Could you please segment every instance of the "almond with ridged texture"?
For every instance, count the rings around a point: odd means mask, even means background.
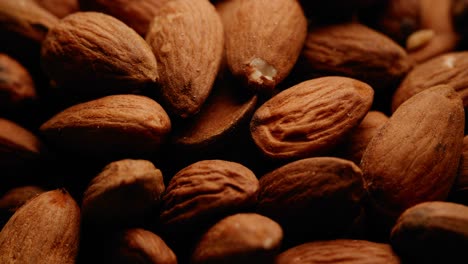
[[[51,13],[58,17],[58,18],[62,18],[68,15],[79,11],[80,10],[80,6],[79,5],[78,0],[33,0],[36,2],[41,6],[46,9]]]
[[[66,91],[75,94],[89,96],[130,92],[140,89],[155,86],[158,77],[156,61],[148,45],[140,35],[116,18],[98,12],[77,12],[64,18],[49,31],[42,45],[41,52],[42,68],[51,79],[59,86],[66,87]]]
[[[14,214],[4,227],[0,233],[0,262],[5,264],[14,263],[60,264],[71,264],[76,263],[80,234],[80,210],[74,199],[63,189],[45,192],[39,195],[23,206]]]
[[[444,84],[452,86],[457,91],[461,97],[465,108],[468,108],[468,52],[464,51],[458,52],[448,53],[434,58],[418,65],[412,70],[408,74],[403,80],[393,95],[392,104],[392,110],[395,111],[404,102],[418,93],[434,86]]]
[[[260,178],[260,187],[256,211],[271,218],[281,224],[285,232],[285,238],[296,243],[307,241],[311,238],[329,238],[345,232],[361,212],[361,202],[365,194],[361,170],[353,162],[333,157],[315,157],[292,162],[270,172]]]
[[[219,9],[222,16],[225,30],[227,64],[232,73],[246,83],[254,90],[269,93],[288,75],[298,58],[307,34],[307,22],[301,7],[297,0],[232,0],[226,8]]]
[[[84,194],[82,204],[83,222],[100,228],[107,227],[118,227],[134,225],[143,223],[146,217],[151,217],[152,210],[158,210],[161,200],[161,196],[165,188],[161,171],[154,166],[150,161],[144,160],[133,160],[127,159],[110,163],[91,181]]]
[[[135,263],[146,264],[177,264],[177,258],[173,251],[168,246],[159,236],[147,230],[140,228],[131,228],[123,231],[116,235],[114,242],[115,246],[110,252],[109,261],[105,263],[124,264],[131,264]]]
[[[112,95],[98,99],[78,104],[70,107],[55,115],[41,126],[40,130],[47,140],[58,148],[86,156],[101,158],[141,156],[157,152],[167,136],[171,129],[171,121],[162,107],[155,101],[147,97],[138,95]]]
[[[372,104],[374,92],[370,86],[360,81],[350,78],[333,76],[314,79],[300,83],[279,93],[258,108],[253,117],[250,124],[250,130],[254,141],[264,155],[273,159],[297,159],[319,155],[330,151],[356,127],[368,112]]]
[[[192,264],[208,264],[223,263],[227,264],[244,263],[273,263],[274,258],[279,250],[282,241],[283,233],[280,225],[267,217],[252,213],[241,213],[224,218],[209,229],[201,238],[195,247],[192,257]]]
[[[115,17],[122,21],[132,28],[141,35],[145,37],[151,22],[158,11],[164,4],[171,0],[116,0],[78,0],[83,11],[84,10],[102,12]]]
[[[403,260],[408,260],[408,263],[457,263],[462,259],[466,259],[466,250],[468,247],[468,207],[463,205],[447,202],[435,201],[437,202],[427,202],[419,204],[406,210],[399,218],[391,233],[391,243],[396,252],[401,256]]]
[[[221,160],[203,160],[190,165],[177,172],[168,185],[165,193],[163,197],[163,207],[160,217],[162,223],[167,231],[183,232],[180,230],[195,232],[202,230],[196,228],[209,226],[225,216],[251,207],[255,204],[258,187],[258,181],[253,172],[249,169],[238,163]]]
[[[210,93],[220,67],[224,44],[223,25],[213,5],[207,0],[194,0],[190,1],[180,0],[170,1],[159,9],[153,20],[147,33],[146,40],[152,48],[159,66],[159,71],[161,90],[161,96],[168,111],[177,116],[184,118],[194,115],[198,112]]]
[[[311,71],[315,71],[325,75],[340,75],[355,78],[370,84],[373,88],[380,89],[385,86],[399,81],[411,67],[411,63],[407,54],[404,49],[391,39],[384,35],[360,23],[344,23],[340,24],[319,27],[310,31],[304,46],[303,54]]]
[[[357,128],[351,133],[350,137],[346,140],[341,149],[342,153],[342,157],[355,163],[360,164],[363,154],[368,144],[372,139],[378,132],[381,127],[390,119],[384,113],[377,111],[369,111]]]
[[[48,31],[60,20],[56,17],[46,10],[41,7],[33,0],[2,0],[0,3],[0,30],[2,31],[11,32],[37,43],[41,43],[44,39]]]
[[[361,167],[363,171],[365,188],[368,192],[371,211],[382,217],[381,222],[392,223],[406,209],[421,202],[446,199],[455,180],[463,144],[465,117],[462,101],[458,94],[448,85],[439,85],[424,91],[414,96],[399,107],[368,145],[362,157]]]
[[[27,103],[37,100],[37,95],[34,83],[30,74],[27,69],[14,59],[6,54],[0,53],[0,108],[3,111],[9,111],[21,108],[23,106]]]
[[[399,258],[393,251],[390,245],[363,240],[338,239],[338,240],[323,241],[311,242],[294,247],[280,254],[276,259],[275,264],[291,264],[314,263],[355,264],[355,263],[364,264],[399,264],[401,263]]]

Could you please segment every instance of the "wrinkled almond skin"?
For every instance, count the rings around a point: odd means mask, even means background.
[[[382,86],[397,82],[410,69],[411,65],[406,52],[396,43],[386,36],[362,24],[356,23],[345,23],[341,24],[320,27],[311,30],[305,43],[303,54],[311,70],[321,72],[327,75],[342,75],[358,79],[370,84],[375,88],[381,88]]]
[[[363,154],[367,146],[373,137],[377,134],[379,129],[390,119],[384,113],[377,111],[369,111],[357,128],[352,132],[350,136],[345,142],[342,148],[342,157],[355,163],[360,164]]]
[[[290,264],[311,263],[358,264],[399,264],[401,263],[397,255],[393,252],[391,247],[387,244],[371,242],[372,241],[358,240],[340,239],[336,240],[311,242],[294,247],[280,254],[276,259],[275,264]]]
[[[3,194],[0,198],[0,225],[3,226],[8,220],[16,211],[18,209],[28,201],[41,193],[46,192],[43,188],[36,186],[22,186],[13,188]]]
[[[36,89],[32,78],[27,69],[14,59],[6,54],[0,53],[0,109],[7,110],[17,109],[29,101],[33,101],[37,99]]]
[[[360,81],[344,77],[323,77],[303,82],[285,90],[273,97],[256,110],[250,124],[251,134],[257,146],[266,156],[275,159],[298,159],[318,155],[331,150],[355,127],[359,124],[370,109],[373,99],[374,91],[370,86]]]
[[[427,89],[437,85],[444,84],[452,86],[459,94],[463,101],[465,108],[468,107],[468,52],[452,52],[436,57],[417,66],[411,71],[409,72],[393,95],[392,104],[392,110],[394,111],[404,102],[416,94]]]
[[[354,220],[359,214],[361,210],[361,201],[365,194],[361,170],[353,162],[337,158],[327,157],[317,157],[296,161],[283,166],[265,175],[260,178],[260,189],[258,197],[257,212],[269,217],[281,224],[288,239],[302,242],[311,237],[317,238],[321,237],[328,238],[335,235],[340,234],[350,227]]]
[[[94,12],[78,12],[65,17],[51,29],[43,43],[41,50],[41,57],[42,67],[49,77],[56,82],[58,86],[64,86],[71,92],[85,95],[123,93],[132,91],[154,85],[158,77],[156,61],[150,48],[141,36],[122,22],[111,16]]]
[[[96,11],[105,13],[117,18],[125,23],[132,28],[138,33],[143,36],[145,36],[151,22],[158,11],[165,3],[171,0],[116,0],[79,0],[80,6],[83,10]]]
[[[159,236],[147,230],[139,228],[132,228],[119,233],[116,238],[115,248],[112,249],[111,255],[106,263],[125,264],[131,264],[135,263],[144,264],[177,264],[177,258],[174,253]]]
[[[134,160],[126,159],[113,162],[107,165],[90,183],[83,196],[82,206],[83,222],[95,226],[103,227],[126,226],[143,223],[146,217],[150,217],[152,210],[158,210],[161,200],[160,198],[165,189],[162,173],[150,161],[144,160]]]
[[[259,185],[257,179],[252,171],[238,163],[220,160],[203,160],[190,165],[181,170],[170,180],[163,198],[163,209],[160,216],[162,224],[170,231],[175,231],[180,232],[184,230],[196,231],[196,227],[208,225],[231,213],[251,207],[255,204]]]
[[[418,203],[434,200],[445,200],[455,179],[462,149],[464,132],[464,111],[461,99],[450,86],[440,85],[424,91],[414,96],[399,107],[368,145],[363,155],[361,165],[364,175],[365,186],[368,192],[371,208],[390,222],[394,221],[404,210]]]
[[[417,205],[406,210],[399,218],[391,233],[391,243],[396,252],[404,259],[421,261],[427,263],[456,263],[465,258],[466,250],[468,247],[468,207],[459,204],[446,202],[426,202]]]
[[[253,213],[241,213],[224,218],[209,229],[201,238],[195,247],[192,257],[192,264],[227,263],[272,263],[280,247],[283,235],[281,226],[269,218]]]
[[[36,2],[41,6],[59,18],[62,18],[68,15],[79,11],[80,7],[78,3],[78,0],[33,0]]]
[[[170,1],[159,9],[150,26],[146,39],[152,49],[158,63],[162,98],[168,111],[180,117],[185,118],[196,114],[206,100],[212,89],[217,74],[220,68],[224,44],[223,25],[213,5],[207,0],[194,0],[190,1],[180,0]]]
[[[270,92],[288,75],[298,58],[307,34],[307,22],[302,9],[298,2],[294,0],[234,0],[229,3],[227,8],[219,9],[222,17],[225,30],[227,64],[232,73],[247,84],[254,90],[262,92]]]
[[[121,156],[140,156],[157,151],[171,129],[171,122],[165,111],[158,103],[147,97],[136,95],[114,95],[78,104],[68,108],[57,114],[47,121],[40,127],[40,131],[51,143],[60,148],[88,156],[106,158]]]
[[[35,3],[34,0],[2,0],[0,3],[0,30],[3,31],[12,32],[37,43],[41,43],[44,39],[48,31],[58,22],[58,18],[53,15]]]
[[[5,264],[12,263],[75,264],[78,251],[80,228],[80,209],[74,200],[64,189],[45,192],[36,197],[19,209],[15,213],[3,228],[0,234],[0,262]]]

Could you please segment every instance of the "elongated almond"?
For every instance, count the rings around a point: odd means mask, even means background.
[[[159,9],[149,29],[145,40],[150,44],[158,62],[162,97],[169,112],[184,118],[193,115],[198,112],[210,93],[215,79],[220,67],[224,42],[222,23],[213,5],[207,0],[194,0],[190,1],[176,0],[168,3]]]
[[[5,264],[14,263],[60,264],[72,264],[76,262],[78,250],[80,231],[80,211],[78,206],[74,200],[64,189],[49,191],[41,194],[19,209],[5,225],[0,234],[0,262]]]

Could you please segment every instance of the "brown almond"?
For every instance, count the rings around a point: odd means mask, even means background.
[[[439,56],[418,65],[411,71],[409,72],[393,95],[392,106],[393,112],[404,102],[418,93],[434,86],[444,84],[452,86],[459,94],[463,101],[465,108],[468,107],[468,52],[454,52]]]
[[[468,207],[459,204],[446,202],[426,202],[417,205],[406,210],[399,218],[391,233],[391,243],[396,252],[405,260],[411,260],[420,263],[456,263],[465,258],[466,250],[468,247]]]
[[[302,9],[298,2],[294,0],[232,0],[228,7],[218,9],[222,17],[225,30],[227,64],[232,73],[246,83],[255,90],[271,92],[289,73],[297,60],[304,43],[307,32],[307,22]]]
[[[390,118],[383,113],[378,111],[369,111],[357,128],[352,132],[350,136],[342,147],[342,157],[351,161],[357,164],[360,164],[363,154],[367,146],[371,140],[378,132],[381,126],[382,127],[388,120]]]
[[[80,10],[80,6],[79,5],[78,0],[33,0],[36,2],[41,6],[59,18],[62,18],[68,15],[79,11]]]
[[[280,254],[276,259],[275,263],[280,264],[320,263],[351,264],[355,263],[364,264],[397,264],[401,263],[397,255],[393,251],[389,244],[378,243],[362,240],[337,239],[339,240],[321,241],[311,242],[294,247]]]
[[[158,77],[156,61],[148,45],[141,36],[122,22],[111,16],[94,12],[77,12],[64,18],[51,29],[43,43],[41,51],[41,58],[42,66],[47,75],[59,85],[66,87],[68,91],[81,95],[109,94],[129,92],[149,86],[154,86]]]
[[[33,199],[18,210],[16,212],[7,223],[0,233],[0,262],[5,264],[12,263],[62,264],[72,264],[76,262],[78,250],[80,231],[80,211],[78,206],[74,200],[64,189],[45,192]]]
[[[406,73],[410,69],[411,64],[406,52],[396,43],[386,36],[362,24],[356,23],[343,23],[334,25],[319,27],[310,31],[304,46],[303,54],[311,70],[319,72],[325,75],[342,75],[358,79],[370,84],[374,89],[383,88],[393,83],[397,83]]]
[[[151,217],[152,210],[158,210],[161,202],[160,198],[165,189],[162,173],[150,161],[142,160],[133,160],[127,159],[110,163],[91,181],[84,194],[82,204],[83,222],[101,228],[106,227],[118,227],[127,226],[144,223],[146,217]]]
[[[360,81],[344,77],[323,77],[300,83],[279,93],[257,109],[251,121],[250,128],[252,136],[256,144],[266,156],[276,159],[298,159],[322,154],[333,149],[353,128],[357,126],[370,109],[373,99],[374,91],[370,86]]]
[[[141,0],[137,1],[133,0],[78,0],[82,9],[83,10],[103,12],[121,20],[138,33],[143,36],[145,36],[151,22],[158,11],[165,3],[171,0]]]
[[[273,263],[274,258],[279,250],[282,241],[283,233],[280,225],[267,217],[252,213],[241,213],[224,218],[209,229],[201,238],[195,247],[192,257],[192,263],[196,264],[221,263],[231,264],[240,263]]]
[[[256,197],[259,185],[257,179],[252,171],[238,163],[220,160],[203,160],[190,165],[177,172],[175,176],[170,180],[163,198],[163,209],[160,216],[162,224],[166,227],[166,230],[180,232],[184,230],[192,232],[196,232],[200,226],[209,226],[225,216],[253,206],[256,201]]]
[[[18,109],[22,106],[31,101],[37,100],[37,96],[35,86],[31,76],[27,69],[14,59],[6,54],[0,53],[0,109],[7,111]]]
[[[53,144],[59,148],[87,156],[106,158],[126,156],[140,156],[156,152],[164,141],[171,129],[171,121],[162,107],[155,101],[147,97],[136,95],[112,95],[72,106],[55,115],[40,127],[42,134]]]
[[[462,149],[464,130],[464,111],[461,99],[451,87],[446,85],[439,85],[426,90],[412,97],[399,107],[368,145],[363,155],[361,165],[364,175],[365,186],[368,192],[371,208],[390,222],[394,221],[404,210],[416,204],[427,201],[446,199],[450,189],[455,179]]]
[[[2,0],[0,3],[0,30],[8,32],[12,32],[20,36],[38,43],[42,42],[46,36],[47,32],[58,22],[58,18],[53,15],[38,5],[32,0]]]
[[[139,228],[133,228],[120,232],[116,237],[115,248],[111,249],[111,255],[106,263],[123,264],[131,264],[135,263],[146,264],[177,264],[177,258],[173,251],[168,246],[159,236],[147,230]]]
[[[361,201],[365,194],[362,177],[362,172],[353,162],[337,158],[327,157],[317,157],[296,161],[283,166],[261,177],[257,208],[258,212],[271,218],[281,224],[284,229],[287,239],[302,242],[312,238],[335,236],[341,234],[349,228],[361,210]]]
[[[191,116],[197,113],[211,92],[215,79],[220,67],[224,42],[222,23],[213,5],[207,0],[194,0],[190,1],[180,0],[170,1],[159,9],[150,26],[146,38],[154,53],[159,66],[159,70],[162,98],[168,111],[183,118]]]

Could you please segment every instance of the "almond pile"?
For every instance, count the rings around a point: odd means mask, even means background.
[[[362,263],[466,263],[468,248],[468,137],[466,131],[468,103],[468,0],[215,0],[0,0],[0,263],[72,264],[77,263],[213,264]]]

